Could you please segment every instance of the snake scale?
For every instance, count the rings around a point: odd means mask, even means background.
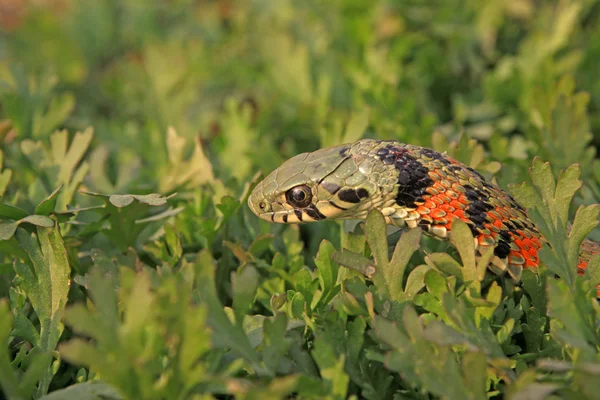
[[[539,261],[538,253],[545,241],[523,207],[518,204],[512,196],[471,168],[444,154],[422,147],[386,140],[363,139],[353,143],[340,145],[294,156],[271,173],[255,187],[248,200],[249,207],[259,218],[278,223],[301,223],[332,219],[364,219],[370,210],[377,209],[383,214],[387,224],[400,227],[419,228],[429,235],[441,239],[448,239],[451,235],[453,221],[457,218],[467,223],[473,235],[478,255],[482,255],[487,247],[494,246],[494,254],[488,268],[497,275],[508,275],[514,282],[519,282],[524,268],[537,268]],[[580,247],[578,273],[583,274],[591,257],[600,251],[600,244],[587,240]]]

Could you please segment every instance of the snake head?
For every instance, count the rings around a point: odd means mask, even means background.
[[[295,223],[310,222],[328,219],[361,219],[365,217],[368,210],[381,204],[385,198],[384,194],[392,191],[395,180],[392,176],[393,172],[378,159],[371,156],[376,141],[367,139],[352,144],[340,145],[297,155],[284,163],[257,185],[249,197],[248,204],[252,211],[261,218],[269,221],[283,223]]]

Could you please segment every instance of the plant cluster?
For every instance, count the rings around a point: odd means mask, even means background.
[[[595,296],[600,279],[600,258],[592,258],[584,276],[576,275],[579,246],[586,237],[599,238],[600,166],[595,149],[600,133],[600,81],[596,79],[600,45],[600,3],[596,0],[453,0],[441,2],[343,1],[45,0],[0,4],[0,395],[10,399],[426,399],[549,398],[598,399],[600,375],[600,305]],[[547,239],[538,271],[525,270],[520,286],[486,271],[489,252],[477,260],[471,234],[464,222],[454,225],[451,246],[411,230],[388,236],[382,215],[375,210],[358,226],[329,221],[298,226],[270,224],[255,217],[245,204],[249,193],[260,178],[292,155],[364,137],[392,139],[445,151],[511,191]]]

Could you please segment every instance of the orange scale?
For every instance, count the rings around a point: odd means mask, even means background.
[[[436,202],[436,207],[445,203],[444,200],[442,200],[439,196],[435,196],[437,197],[432,198],[432,200],[435,204]]]
[[[423,215],[429,214],[431,210],[428,208],[423,206],[419,206],[415,211],[420,214]]]
[[[502,229],[504,224],[503,223],[501,219],[496,219],[493,221],[493,225],[500,229]]]
[[[538,249],[541,247],[539,241],[524,237],[522,241],[530,247],[534,247],[532,248]]]
[[[525,253],[521,253],[525,256],[530,260],[531,260],[533,266],[537,267],[539,263],[539,258],[537,254],[532,254],[527,252],[523,252]]]
[[[454,207],[458,209],[464,209],[466,205],[466,203],[463,203],[458,200],[452,200],[449,204]]]
[[[468,219],[465,214],[464,210],[460,209],[456,209],[453,213],[452,211],[452,215],[459,218],[464,221],[468,221]]]
[[[439,219],[444,217],[448,214],[447,213],[440,209],[435,209],[437,210],[433,210],[430,214],[431,217],[435,219]]]
[[[423,206],[429,208],[429,209],[433,209],[437,207],[436,203],[430,199],[428,199],[424,204]]]
[[[455,207],[454,207],[449,204],[443,204],[439,206],[440,209],[448,213],[451,213],[456,210]]]

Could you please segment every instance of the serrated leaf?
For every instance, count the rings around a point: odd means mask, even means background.
[[[462,266],[447,253],[433,253],[426,256],[425,259],[426,263],[432,268],[450,276],[456,276],[462,278]]]
[[[29,266],[15,261],[15,270],[21,277],[23,287],[40,321],[41,328],[40,335],[40,350],[49,353],[54,352],[63,329],[61,321],[63,311],[68,298],[70,268],[65,247],[57,225],[52,228],[37,227],[37,234],[29,234],[23,231],[17,232],[17,239],[22,248],[28,253],[33,265],[35,276],[31,271]],[[46,394],[54,373],[49,365],[45,371],[36,393],[40,396]],[[43,216],[31,216],[41,218],[48,218]]]
[[[600,214],[600,205],[585,206],[580,206],[577,211],[574,219],[572,227],[569,233],[569,245],[568,252],[569,260],[577,260],[579,253],[580,246],[583,241],[599,224],[598,217]]]
[[[420,248],[421,231],[418,229],[411,229],[403,232],[395,247],[391,260],[380,266],[384,275],[392,299],[397,300],[404,298],[404,274],[407,266],[414,252]]]
[[[344,365],[345,359],[344,355],[337,355],[334,350],[334,346],[322,337],[317,337],[314,344],[314,348],[312,354],[319,368],[321,377],[327,382],[331,399],[345,399],[348,390],[349,378],[344,369]]]
[[[431,269],[428,265],[420,265],[411,271],[407,279],[405,290],[405,295],[409,298],[414,297],[425,285],[425,281],[424,281],[426,273]]]
[[[335,250],[332,244],[328,240],[323,240],[320,244],[319,249],[315,258],[315,264],[317,267],[319,281],[321,289],[326,297],[333,293],[337,283],[339,266],[332,258]],[[329,300],[324,300],[325,304],[329,303]]]
[[[474,351],[478,348],[472,343],[469,340],[465,335],[453,328],[438,320],[430,322],[423,332],[423,337],[427,340],[443,346],[458,345],[466,345],[469,351]]]
[[[600,284],[600,255],[596,255],[595,257],[590,260],[587,266],[585,273],[585,277],[590,280],[592,287],[595,287]]]
[[[273,374],[261,366],[259,358],[253,349],[241,327],[237,325],[233,325],[223,310],[223,308],[218,299],[215,284],[215,263],[209,251],[205,249],[199,253],[196,263],[196,281],[197,293],[206,304],[208,308],[208,321],[213,330],[213,345],[229,347],[252,364],[257,374],[261,376]]]

